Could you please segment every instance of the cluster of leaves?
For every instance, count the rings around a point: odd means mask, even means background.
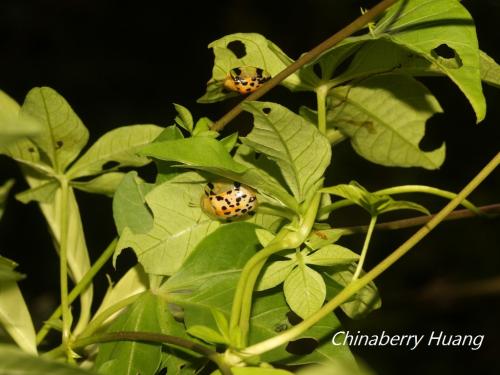
[[[131,331],[163,334],[188,340],[216,352],[222,348],[240,350],[273,337],[311,317],[361,273],[369,235],[361,255],[337,243],[344,233],[327,223],[332,194],[364,208],[374,220],[385,211],[408,209],[428,213],[421,205],[366,191],[357,182],[324,188],[324,175],[332,160],[331,145],[349,138],[355,151],[372,162],[390,166],[438,168],[445,158],[445,145],[427,153],[419,148],[427,119],[442,111],[436,98],[415,76],[443,75],[451,79],[469,100],[480,122],[486,111],[480,80],[500,87],[500,66],[478,49],[473,21],[464,7],[456,0],[408,0],[391,7],[365,35],[348,38],[281,82],[292,91],[309,91],[317,94],[317,109],[302,108],[298,115],[281,105],[269,102],[244,102],[243,109],[254,116],[253,130],[244,138],[236,133],[221,139],[207,117],[195,121],[188,109],[175,103],[178,114],[173,125],[164,128],[154,125],[123,126],[107,133],[79,157],[88,139],[88,131],[66,101],[51,88],[36,88],[29,92],[22,107],[0,92],[0,131],[7,136],[0,145],[0,152],[18,161],[30,188],[15,197],[22,202],[38,201],[58,250],[67,254],[69,273],[79,293],[81,310],[77,324],[71,326],[73,349],[90,359],[97,374],[154,374],[166,368],[169,374],[194,374],[209,361],[192,350],[140,340],[99,343],[98,352],[78,346],[79,340],[89,343],[96,333]],[[139,263],[110,288],[96,313],[91,316],[92,288],[88,275],[98,271],[90,263],[77,203],[72,189],[113,196],[113,213],[119,237],[114,254],[114,260],[126,249],[133,249]],[[222,90],[228,71],[239,66],[258,66],[274,76],[293,62],[279,47],[259,34],[229,34],[209,45],[216,53],[213,74],[201,103],[215,102],[233,95]],[[273,347],[248,364],[268,363],[291,366],[342,360],[349,369],[355,362],[347,347],[330,345],[331,335],[341,327],[338,318],[330,312],[285,346]],[[202,211],[200,202],[206,182],[221,179],[236,181],[254,188],[260,203],[256,216],[232,224],[211,218]],[[29,315],[16,283],[22,276],[14,271],[14,263],[0,257],[0,320],[19,347],[36,354],[37,340]],[[340,306],[349,318],[361,318],[382,305],[375,285],[371,282]],[[1,348],[0,369],[35,365],[18,353]],[[120,168],[142,166],[154,159],[158,172],[155,183],[144,182],[135,171],[124,173]],[[263,272],[252,280],[246,269],[258,253],[273,246],[278,247],[261,265]],[[235,370],[234,374],[287,374],[284,370],[247,367]],[[253,297],[238,299],[242,274],[247,276]],[[0,190],[0,215],[11,184],[9,180]],[[301,339],[309,339],[310,350],[297,352]],[[245,310],[249,310],[248,333],[237,323],[245,323]],[[47,323],[52,328],[62,327],[57,318]],[[245,53],[234,54],[234,46],[240,44]],[[35,362],[48,370],[55,364]],[[89,373],[68,368],[65,373]]]

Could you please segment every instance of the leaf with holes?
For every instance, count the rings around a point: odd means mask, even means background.
[[[220,101],[238,94],[234,93],[228,93],[224,88],[223,83],[231,70],[235,68],[248,66],[262,69],[272,76],[277,74],[293,61],[275,45],[260,34],[252,33],[238,33],[225,36],[209,44],[209,48],[212,48],[215,56],[214,65],[211,78],[207,84],[207,92],[197,101],[201,103],[210,103]],[[299,89],[304,86],[297,74],[293,74],[285,79],[281,84],[291,89]]]
[[[435,150],[427,152],[420,149],[419,144],[425,134],[425,122],[436,113],[441,113],[442,109],[436,99],[422,84],[410,77],[402,75],[388,74],[365,79],[352,86],[344,86],[331,90],[328,114],[328,126],[338,127],[343,133],[351,138],[351,143],[356,152],[365,158],[375,163],[387,166],[396,166],[407,167],[416,166],[428,169],[438,169],[443,162],[445,155],[445,144]]]
[[[16,199],[22,203],[26,204],[32,201],[37,201],[43,203],[49,203],[53,202],[56,193],[60,186],[59,182],[54,178],[46,180],[40,180],[41,184],[35,187],[16,194]]]
[[[242,142],[256,151],[265,154],[279,166],[285,180],[298,201],[302,202],[322,177],[330,162],[331,150],[328,140],[320,133],[316,127],[291,111],[277,104],[265,102],[252,102],[243,104],[243,108],[254,115],[254,127],[247,137],[241,138]]]
[[[114,262],[122,250],[129,247],[133,249],[146,272],[158,275],[171,275],[177,271],[198,242],[218,227],[220,223],[211,219],[203,213],[199,205],[203,192],[204,179],[195,172],[187,172],[159,185],[146,195],[146,202],[153,214],[153,228],[146,233],[135,233],[128,227],[124,228],[120,237],[114,257]]]
[[[308,266],[299,263],[297,267],[289,274],[284,283],[284,292],[287,303],[296,314],[305,319],[320,309],[325,299],[326,293],[325,283],[322,276],[317,272]]]
[[[145,196],[154,188],[154,185],[148,184],[143,181],[138,177],[137,172],[133,171],[126,174],[119,186],[113,199],[113,216],[118,233],[122,233],[125,227],[130,228],[135,233],[147,233],[153,226],[153,216],[146,204]]]
[[[159,366],[161,358],[161,344],[136,341],[116,341],[112,342],[99,344],[99,352],[95,361],[94,369],[101,374],[131,374],[154,375]],[[131,331],[148,332],[156,333],[160,331],[159,317],[158,316],[159,311],[158,306],[163,303],[158,297],[150,293],[145,293],[112,323],[107,332]]]
[[[58,94],[55,90],[47,87],[33,88],[27,95],[25,100],[21,108],[21,117],[26,115],[35,120],[42,126],[42,131],[31,138],[36,145],[43,151],[50,161],[52,166],[56,172],[64,172],[66,168],[78,155],[87,142],[89,135],[87,129],[63,97]]]
[[[481,78],[484,82],[495,87],[500,88],[500,65],[492,58],[482,51],[480,51],[480,58]]]
[[[433,63],[457,85],[470,102],[476,114],[477,122],[484,120],[486,109],[486,104],[481,85],[478,43],[473,19],[464,6],[458,0],[410,0],[394,4],[377,23],[373,31],[375,37],[384,38],[411,50]]]
[[[162,132],[163,128],[155,125],[131,125],[114,129],[108,132],[98,139],[77,161],[70,169],[67,174],[70,178],[75,178],[94,175],[115,170],[121,167],[135,167],[142,166],[150,162],[148,158],[137,155],[137,151],[145,145],[150,143]],[[110,163],[111,167],[107,168]]]

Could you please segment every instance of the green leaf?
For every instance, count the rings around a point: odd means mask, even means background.
[[[480,61],[481,79],[486,83],[495,87],[500,88],[500,65],[493,59],[484,52],[480,50]]]
[[[353,363],[354,360],[347,346],[335,346],[331,344],[331,339],[335,331],[340,330],[340,322],[332,312],[322,319],[303,334],[295,339],[296,341],[305,338],[309,338],[314,339],[318,345],[310,354],[297,355],[291,353],[286,350],[286,346],[282,346],[265,353],[261,357],[261,361],[272,362],[276,362],[291,365],[298,365],[310,363],[319,363],[336,358],[342,358]],[[292,327],[289,318],[291,316],[290,311],[284,299],[283,293],[278,292],[257,298],[252,308],[252,313],[250,335],[249,340],[250,344],[254,344],[275,336],[280,333]]]
[[[24,118],[19,118],[19,110],[20,108],[17,102],[10,97],[4,92],[0,90],[0,154],[2,148],[6,146],[10,146],[20,139],[35,135],[41,131],[42,129],[40,124],[28,116],[24,116]]]
[[[256,234],[259,240],[260,244],[264,247],[265,247],[275,238],[275,234],[270,231],[266,229],[261,228],[257,228],[259,229],[256,229]]]
[[[344,247],[339,245],[331,244],[326,246],[305,257],[304,263],[322,266],[331,266],[345,264],[350,264],[358,259],[359,255]]]
[[[174,106],[178,114],[175,119],[175,122],[190,133],[192,133],[194,122],[193,123],[193,118],[189,110],[185,107],[179,104],[173,103]]]
[[[243,104],[243,108],[254,115],[254,127],[247,137],[241,138],[242,142],[256,151],[266,155],[278,164],[287,183],[297,200],[301,203],[310,191],[321,178],[330,162],[331,150],[328,140],[319,132],[317,128],[286,108],[274,103],[264,102],[250,102]]]
[[[131,171],[125,175],[117,189],[113,199],[113,214],[118,233],[122,233],[125,227],[129,227],[134,233],[147,233],[153,226],[153,216],[146,204],[145,196],[154,186],[146,183],[140,179],[135,171]]]
[[[122,172],[110,172],[98,176],[88,181],[83,182],[79,181],[72,181],[71,184],[76,189],[90,193],[93,193],[105,195],[111,197],[114,195],[118,187],[122,181],[126,174]]]
[[[195,172],[189,172],[178,176],[154,188],[146,197],[146,201],[153,214],[153,228],[146,233],[134,233],[128,226],[123,229],[114,257],[114,262],[123,249],[131,247],[134,251],[147,273],[162,275],[171,275],[177,271],[186,258],[200,241],[219,226],[219,222],[211,219],[202,212],[199,203],[203,193],[204,179]]]
[[[419,143],[425,134],[425,122],[436,113],[443,112],[435,97],[421,84],[409,76],[391,74],[369,77],[351,86],[345,86],[337,88],[331,91],[328,115],[329,125],[337,127],[345,134],[351,138],[351,143],[356,152],[368,160],[382,165],[408,167],[417,166],[429,169],[436,169],[443,163],[445,155],[445,145],[431,152],[422,151],[419,147]]]
[[[0,282],[0,324],[5,329],[20,348],[29,353],[36,354],[37,350],[35,336],[36,336],[32,321],[24,299],[18,286],[15,281],[5,281]],[[3,367],[0,360],[0,368]]]
[[[99,350],[94,367],[99,374],[125,374],[134,375],[139,374],[143,375],[154,374],[159,367],[161,356],[161,344],[147,343],[136,341],[115,341],[113,342],[99,344]],[[145,293],[140,298],[112,323],[107,332],[132,331],[150,332],[155,333],[160,332],[160,327],[157,314],[159,301],[157,296],[149,293]]]
[[[266,71],[272,76],[277,74],[293,61],[288,57],[275,45],[260,34],[252,33],[238,33],[225,36],[209,44],[208,48],[212,48],[215,56],[214,66],[211,79],[208,81],[206,93],[197,101],[200,103],[210,103],[220,101],[230,97],[238,95],[235,93],[228,93],[223,90],[223,81],[232,69],[245,66],[260,68]],[[301,85],[301,81],[297,74],[292,74],[281,83],[288,88],[299,88]],[[235,44],[243,46],[245,54],[240,59],[227,47]]]
[[[296,203],[292,197],[272,178],[268,179],[266,174],[257,168],[243,165],[233,159],[222,143],[214,139],[203,137],[194,137],[185,139],[154,143],[147,146],[141,150],[141,153],[161,160],[170,161],[176,161],[187,165],[192,168],[198,169],[233,180],[241,182],[254,188],[260,192],[268,194],[279,199],[289,207],[295,207]]]
[[[26,204],[32,201],[36,201],[44,203],[49,203],[53,202],[56,193],[60,186],[59,182],[55,179],[51,179],[33,188],[29,189],[19,193],[15,196],[17,200],[25,204]]]
[[[247,168],[235,162],[221,142],[207,137],[193,137],[190,138],[159,142],[153,143],[144,147],[140,150],[140,154],[168,161],[176,161],[187,165],[194,168],[204,169],[213,168],[215,171],[219,169],[226,170],[236,173],[243,173]]]
[[[171,125],[163,129],[159,135],[152,141],[154,142],[158,142],[177,139],[181,139],[184,138],[182,131],[175,125]]]
[[[468,99],[474,109],[478,123],[484,119],[486,111],[486,105],[481,86],[478,43],[473,19],[464,6],[457,0],[411,0],[394,4],[377,23],[373,31],[375,37],[384,38],[411,50],[422,56],[434,64],[456,84]],[[447,46],[455,56],[441,56],[439,47]]]
[[[98,316],[107,309],[112,306],[129,297],[142,293],[148,289],[148,279],[142,267],[138,264],[127,271],[115,285],[110,285],[99,307],[95,313],[94,317]],[[114,318],[116,314],[112,314],[104,323],[108,322]]]
[[[175,163],[171,162],[167,162],[156,159],[155,158],[155,162],[157,171],[156,184],[159,184],[163,182],[167,181],[183,172],[173,166]],[[173,126],[166,127],[154,141],[154,142],[158,142],[179,139],[185,138],[184,137],[181,131],[177,126],[173,125]]]
[[[220,140],[220,141],[224,146],[228,152],[232,152],[230,151],[235,147],[238,140],[238,132],[235,132],[228,136]]]
[[[304,319],[308,317],[320,309],[324,302],[326,295],[326,290],[325,283],[322,276],[317,272],[309,267],[299,263],[299,266],[292,271],[285,280],[284,285],[284,292],[286,300],[291,309],[299,316]]]
[[[151,143],[164,129],[156,125],[145,124],[147,125],[133,125],[120,127],[112,130],[106,133],[102,136],[84,153],[70,169],[67,174],[69,177],[74,178],[99,174],[112,171],[122,167],[139,167],[147,164],[151,161],[143,156],[137,156],[137,151],[145,145]]]
[[[355,204],[365,209],[372,216],[380,215],[380,214],[391,211],[405,209],[415,210],[425,214],[430,215],[430,212],[424,207],[416,203],[408,201],[397,201],[386,195],[381,195],[369,192],[363,187],[355,181],[351,181],[350,184],[342,184],[322,189],[323,192],[339,196],[349,200]]]
[[[26,353],[11,345],[0,344],[0,373],[4,375],[44,375],[48,374],[55,375],[97,375],[96,373],[66,364],[59,362],[53,362]]]
[[[161,288],[162,291],[171,292],[178,290],[196,290],[205,286],[208,281],[216,279],[221,280],[227,276],[234,275],[238,276],[242,268],[246,263],[255,253],[260,246],[255,231],[258,227],[253,224],[245,222],[235,222],[220,227],[204,238],[196,247],[191,254],[186,260],[178,272],[168,279]]]
[[[25,275],[21,274],[13,270],[19,265],[17,263],[9,259],[2,256],[0,256],[0,282],[17,281],[21,280],[25,278]]]
[[[78,155],[87,142],[89,135],[87,129],[63,97],[58,94],[55,90],[47,87],[33,88],[29,93],[28,93],[21,109],[21,117],[27,115],[42,125],[42,131],[31,138],[35,143],[47,156],[56,172],[64,172],[66,168]]]
[[[313,230],[308,237],[305,242],[308,247],[314,250],[321,248],[337,241],[343,234],[345,230],[339,229],[335,229],[331,228],[329,229],[317,230]]]
[[[277,261],[270,263],[266,264],[263,270],[259,276],[259,279],[256,288],[257,291],[261,291],[269,289],[274,287],[282,283],[289,275],[292,270],[298,263],[294,260],[287,260],[285,261]]]
[[[3,215],[5,208],[9,192],[14,185],[16,180],[12,179],[8,179],[4,184],[0,186],[0,220]]]
[[[191,335],[209,343],[228,344],[228,341],[218,332],[211,328],[205,326],[199,325],[192,325],[186,332]]]
[[[207,117],[202,117],[197,121],[192,135],[195,136],[199,136],[203,134],[206,134],[211,131],[212,130],[210,130],[214,122]]]
[[[340,306],[346,315],[353,319],[360,319],[366,317],[371,311],[381,308],[381,300],[377,289],[374,283],[371,282],[358,292],[348,301],[344,303]],[[336,295],[350,283],[351,283],[354,273],[355,266],[351,266],[347,269],[338,267],[334,268],[334,272],[330,272],[330,274],[324,273],[326,284],[327,294],[327,298],[330,299]],[[364,275],[363,271],[360,275]]]

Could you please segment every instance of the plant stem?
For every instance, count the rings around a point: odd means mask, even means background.
[[[111,316],[122,309],[136,301],[144,292],[140,292],[138,293],[123,299],[109,307],[100,314],[92,319],[86,328],[79,337],[84,338],[89,336],[102,327],[103,323]]]
[[[61,220],[60,247],[60,292],[62,316],[62,343],[66,353],[68,361],[72,361],[73,359],[70,348],[68,344],[70,336],[71,324],[71,315],[68,296],[68,262],[67,258],[68,248],[68,206],[69,188],[68,180],[63,176],[59,178],[61,191],[60,220]]]
[[[398,220],[376,224],[374,230],[389,230],[402,229],[424,224],[430,221],[435,215],[427,215]],[[443,221],[448,221],[475,217],[479,216],[474,212],[473,212],[468,209],[463,209],[459,210],[456,210],[450,213]],[[500,203],[478,207],[481,216],[489,217],[493,217],[500,214]],[[361,225],[359,226],[341,227],[336,229],[342,230],[344,235],[349,235],[367,232],[369,226],[365,225]]]
[[[239,354],[244,357],[250,357],[262,354],[286,343],[300,335],[324,317],[381,274],[403,256],[428,234],[468,196],[500,163],[500,152],[467,184],[467,186],[424,226],[387,257],[371,270],[359,279],[351,283],[318,311],[308,318],[284,333],[246,348],[246,349]]]
[[[457,194],[452,192],[425,185],[404,185],[382,189],[374,192],[374,194],[385,195],[394,195],[406,193],[425,193],[449,199],[456,198]],[[354,203],[346,199],[342,199],[320,209],[319,215],[322,215],[344,207],[354,205]],[[460,204],[477,214],[481,214],[480,210],[468,200],[465,200]]]
[[[358,264],[352,279],[352,282],[358,279],[359,275],[360,275],[365,261],[368,248],[373,232],[378,216],[374,214],[371,218],[366,236]]]
[[[326,134],[326,136],[331,145],[334,146],[347,138],[343,133],[338,130],[331,129],[327,129]]]
[[[70,305],[80,294],[84,292],[94,277],[107,261],[113,254],[117,243],[116,237],[108,246],[101,255],[72,290],[71,291],[68,296],[68,301]],[[37,344],[41,343],[51,329],[50,325],[46,322],[37,334],[36,339]],[[52,314],[47,321],[49,322],[59,318],[62,312],[62,308],[60,305]]]
[[[318,58],[322,53],[331,48],[363,27],[384,11],[399,0],[383,0],[365,13],[360,16],[351,23],[317,46],[308,52],[304,54],[298,59],[275,76],[256,91],[248,96],[244,101],[254,101],[258,99],[300,68],[306,64]],[[232,120],[241,113],[242,109],[241,103],[234,107],[216,122],[212,125],[212,130],[217,131],[221,130]]]
[[[321,134],[326,135],[327,126],[326,115],[326,98],[328,90],[323,84],[316,89],[317,105],[318,127]]]

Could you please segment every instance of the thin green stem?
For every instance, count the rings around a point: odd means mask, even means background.
[[[341,142],[347,138],[341,131],[332,129],[327,129],[326,134],[326,136],[330,144],[333,146]]]
[[[367,252],[369,245],[378,216],[374,214],[371,218],[366,236],[360,257],[358,261],[357,267],[353,276],[352,281],[356,281],[361,273],[366,258]]]
[[[391,266],[411,249],[436,227],[442,221],[489,175],[490,175],[500,162],[500,152],[467,184],[467,186],[424,226],[387,257],[371,270],[359,279],[351,283],[319,310],[311,316],[289,330],[279,335],[251,346],[240,353],[241,357],[250,357],[262,354],[286,343],[303,333],[351,297],[362,288],[372,281]]]
[[[374,194],[385,195],[394,195],[408,193],[425,193],[449,199],[456,198],[457,194],[452,192],[425,185],[404,185],[382,189],[374,192]],[[319,213],[321,215],[334,211],[341,208],[350,206],[355,204],[353,202],[345,199],[343,199],[329,205],[322,207]],[[461,205],[477,214],[481,214],[480,210],[468,200],[464,200]]]
[[[144,292],[140,292],[124,299],[112,305],[106,309],[100,314],[92,319],[88,325],[79,337],[82,338],[92,335],[99,329],[108,318],[117,312],[136,301]]]
[[[61,193],[60,216],[61,223],[60,226],[61,230],[60,235],[60,292],[62,316],[62,343],[66,350],[68,361],[72,361],[73,359],[70,348],[68,344],[70,338],[71,324],[71,318],[70,305],[68,295],[68,262],[67,258],[68,250],[68,208],[69,188],[68,180],[63,176],[59,178]]]
[[[308,52],[304,54],[298,59],[263,85],[261,88],[248,96],[244,101],[254,101],[258,99],[289,76],[306,64],[310,63],[317,58],[323,53],[354,33],[362,28],[392,5],[399,0],[383,0],[351,23],[317,46]],[[219,131],[223,129],[228,123],[241,113],[242,109],[241,103],[234,107],[216,122],[212,125],[212,130]]]
[[[329,90],[323,85],[316,88],[317,108],[318,124],[318,128],[321,134],[326,135],[327,130],[326,109],[326,97]]]
[[[108,246],[100,256],[77,284],[71,291],[68,296],[68,301],[70,305],[80,294],[84,292],[97,273],[109,259],[113,255],[117,241],[116,237]],[[51,329],[50,325],[47,323],[59,318],[62,312],[62,308],[60,305],[48,319],[37,334],[36,339],[37,344],[41,343]]]

